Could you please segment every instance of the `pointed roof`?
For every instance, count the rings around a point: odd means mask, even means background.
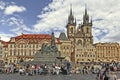
[[[72,6],[71,4],[70,13],[68,17],[68,23],[72,24],[73,22],[74,24],[74,18],[72,10]]]
[[[85,4],[85,15],[87,15],[87,6]]]
[[[89,23],[89,16],[87,12],[87,7],[85,5],[85,14],[83,16],[83,22],[84,24]]]
[[[91,25],[92,23],[92,15],[91,17]]]
[[[63,32],[61,33],[60,34],[59,39],[62,40],[68,40],[68,38],[67,38],[65,33]]]

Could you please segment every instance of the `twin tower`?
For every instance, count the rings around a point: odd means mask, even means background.
[[[83,22],[82,23],[77,26],[79,27],[76,27],[76,20],[73,14],[72,9],[71,7],[70,12],[70,13],[68,17],[68,22],[66,27],[67,29],[67,36],[70,41],[72,41],[72,44],[83,46],[83,47],[88,46],[93,44],[92,28],[92,17],[90,20],[88,13],[87,14],[87,10],[85,7],[85,12],[83,16]]]

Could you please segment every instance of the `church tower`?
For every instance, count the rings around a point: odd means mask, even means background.
[[[67,29],[67,35],[68,39],[72,40],[72,42],[75,34],[76,24],[76,20],[75,20],[73,15],[72,8],[70,10],[70,13],[68,17],[68,22],[66,27]]]
[[[76,25],[76,21],[73,15],[72,8],[71,6],[69,17],[68,15],[68,22],[66,27],[67,29],[67,36],[68,38],[71,42],[72,46],[70,47],[72,47],[71,60],[71,61],[75,61],[74,57],[75,59],[74,55],[75,57],[75,39]]]
[[[91,45],[93,44],[93,40],[92,31],[92,17],[90,21],[89,16],[87,12],[87,9],[85,7],[85,12],[83,16],[83,21],[82,28],[84,36],[84,43],[83,41],[84,46]]]

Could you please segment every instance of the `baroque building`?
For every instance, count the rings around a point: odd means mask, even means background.
[[[35,53],[39,52],[37,51],[40,50],[43,43],[48,44],[52,43],[51,42],[51,35],[47,34],[24,34],[14,37],[12,37],[8,43],[7,50],[7,58],[6,62],[11,63],[11,62],[16,63],[18,63],[24,61],[32,61],[34,57]],[[59,39],[57,38],[55,38],[55,42],[58,43],[59,43]]]
[[[81,24],[80,23],[78,27],[76,27],[76,20],[73,15],[72,11],[72,7],[70,10],[70,13],[68,17],[68,22],[66,27],[67,29],[67,36],[70,41],[71,41],[72,47],[71,60],[74,62],[78,62],[76,63],[81,62],[87,62],[94,61],[96,56],[95,55],[95,46],[94,48],[93,43],[92,28],[92,18],[90,21],[89,16],[87,12],[87,9],[85,9],[85,12],[83,16],[83,22]]]
[[[95,44],[96,50],[96,60],[99,62],[112,62],[113,61],[118,62],[120,59],[120,49],[119,51],[120,47],[118,43],[97,43]]]
[[[6,57],[7,51],[7,45],[8,43],[2,40],[0,40],[0,60],[3,61],[8,58],[7,57],[7,55]]]
[[[3,46],[1,39],[0,41],[0,60],[2,60],[2,54],[3,56],[2,52]]]

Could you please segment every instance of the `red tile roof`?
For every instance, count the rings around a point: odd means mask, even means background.
[[[29,39],[33,38],[31,39],[36,38],[37,39],[41,39],[46,38],[44,39],[48,38],[46,39],[51,39],[51,35],[47,34],[23,34],[19,36],[14,37],[17,39],[18,38],[22,38],[27,39],[25,38]]]
[[[0,41],[3,45],[3,47],[7,47],[8,46],[8,42],[6,42],[2,40],[0,40]]]
[[[20,35],[12,38],[15,38],[15,41],[17,41],[21,39],[25,39],[28,43],[37,43],[42,40],[47,39],[47,40],[51,40],[52,36],[48,34],[24,34]],[[60,42],[59,38],[56,38],[57,42],[55,43],[60,43]],[[8,42],[13,42],[11,40]]]

